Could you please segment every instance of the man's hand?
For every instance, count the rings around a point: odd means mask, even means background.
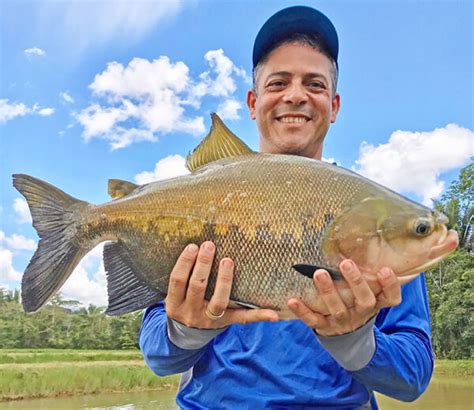
[[[343,260],[340,265],[340,270],[348,284],[354,296],[354,307],[346,306],[327,271],[320,269],[314,273],[314,282],[322,299],[326,305],[330,314],[325,316],[308,308],[301,300],[293,298],[288,301],[288,306],[294,314],[320,335],[327,336],[339,335],[351,332],[364,325],[383,307],[394,306],[401,303],[401,290],[399,282],[393,271],[388,268],[383,268],[377,273],[378,283],[381,288],[380,292],[375,293],[369,285],[354,262],[350,260]]]
[[[189,327],[208,329],[222,328],[234,323],[244,324],[259,321],[277,321],[279,317],[276,311],[265,309],[227,309],[229,301],[233,278],[234,264],[230,258],[223,258],[220,262],[214,293],[209,302],[204,298],[215,253],[215,244],[207,241],[202,244],[200,248],[194,244],[188,245],[177,260],[170,276],[168,292],[165,302],[166,310],[168,317]],[[224,313],[218,320],[211,320],[205,311],[212,312],[211,316],[219,316]]]

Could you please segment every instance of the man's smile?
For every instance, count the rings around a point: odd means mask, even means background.
[[[305,123],[310,121],[310,117],[303,115],[285,114],[287,115],[283,115],[276,117],[277,121],[284,123]]]

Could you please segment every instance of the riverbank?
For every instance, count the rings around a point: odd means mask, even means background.
[[[0,349],[0,401],[18,400],[22,399],[52,397],[71,395],[80,395],[111,392],[127,392],[176,388],[179,380],[179,376],[159,377],[152,373],[145,365],[139,351],[133,350],[104,351],[94,350],[65,350],[55,349],[4,350]],[[440,360],[435,362],[435,373],[436,377],[449,376],[474,376],[474,360],[462,360],[458,361]]]
[[[136,350],[132,351],[56,350],[51,349],[25,350],[0,350],[0,401],[19,400],[23,399],[53,397],[72,395],[80,395],[111,392],[127,392],[176,388],[179,380],[179,376],[158,377],[147,368],[140,353]]]

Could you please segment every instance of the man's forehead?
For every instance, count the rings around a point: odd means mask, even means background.
[[[318,50],[313,48],[308,45],[299,43],[287,43],[278,47],[271,52],[265,60],[263,64],[263,70],[265,77],[279,73],[286,75],[290,75],[297,73],[307,76],[329,76],[331,64],[329,58]],[[299,57],[297,62],[295,57]],[[298,54],[297,56],[293,54]]]

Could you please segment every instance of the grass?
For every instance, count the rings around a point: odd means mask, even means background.
[[[0,364],[40,363],[53,362],[76,362],[81,361],[90,362],[97,361],[142,360],[141,353],[137,350],[82,350],[60,349],[0,349]]]
[[[69,350],[37,350],[0,350],[0,396],[0,401],[68,395],[91,394],[105,392],[121,392],[165,389],[177,386],[179,376],[161,378],[152,373],[146,366],[138,351],[91,351]]]
[[[435,360],[435,369],[434,374],[437,376],[474,376],[474,360]]]

